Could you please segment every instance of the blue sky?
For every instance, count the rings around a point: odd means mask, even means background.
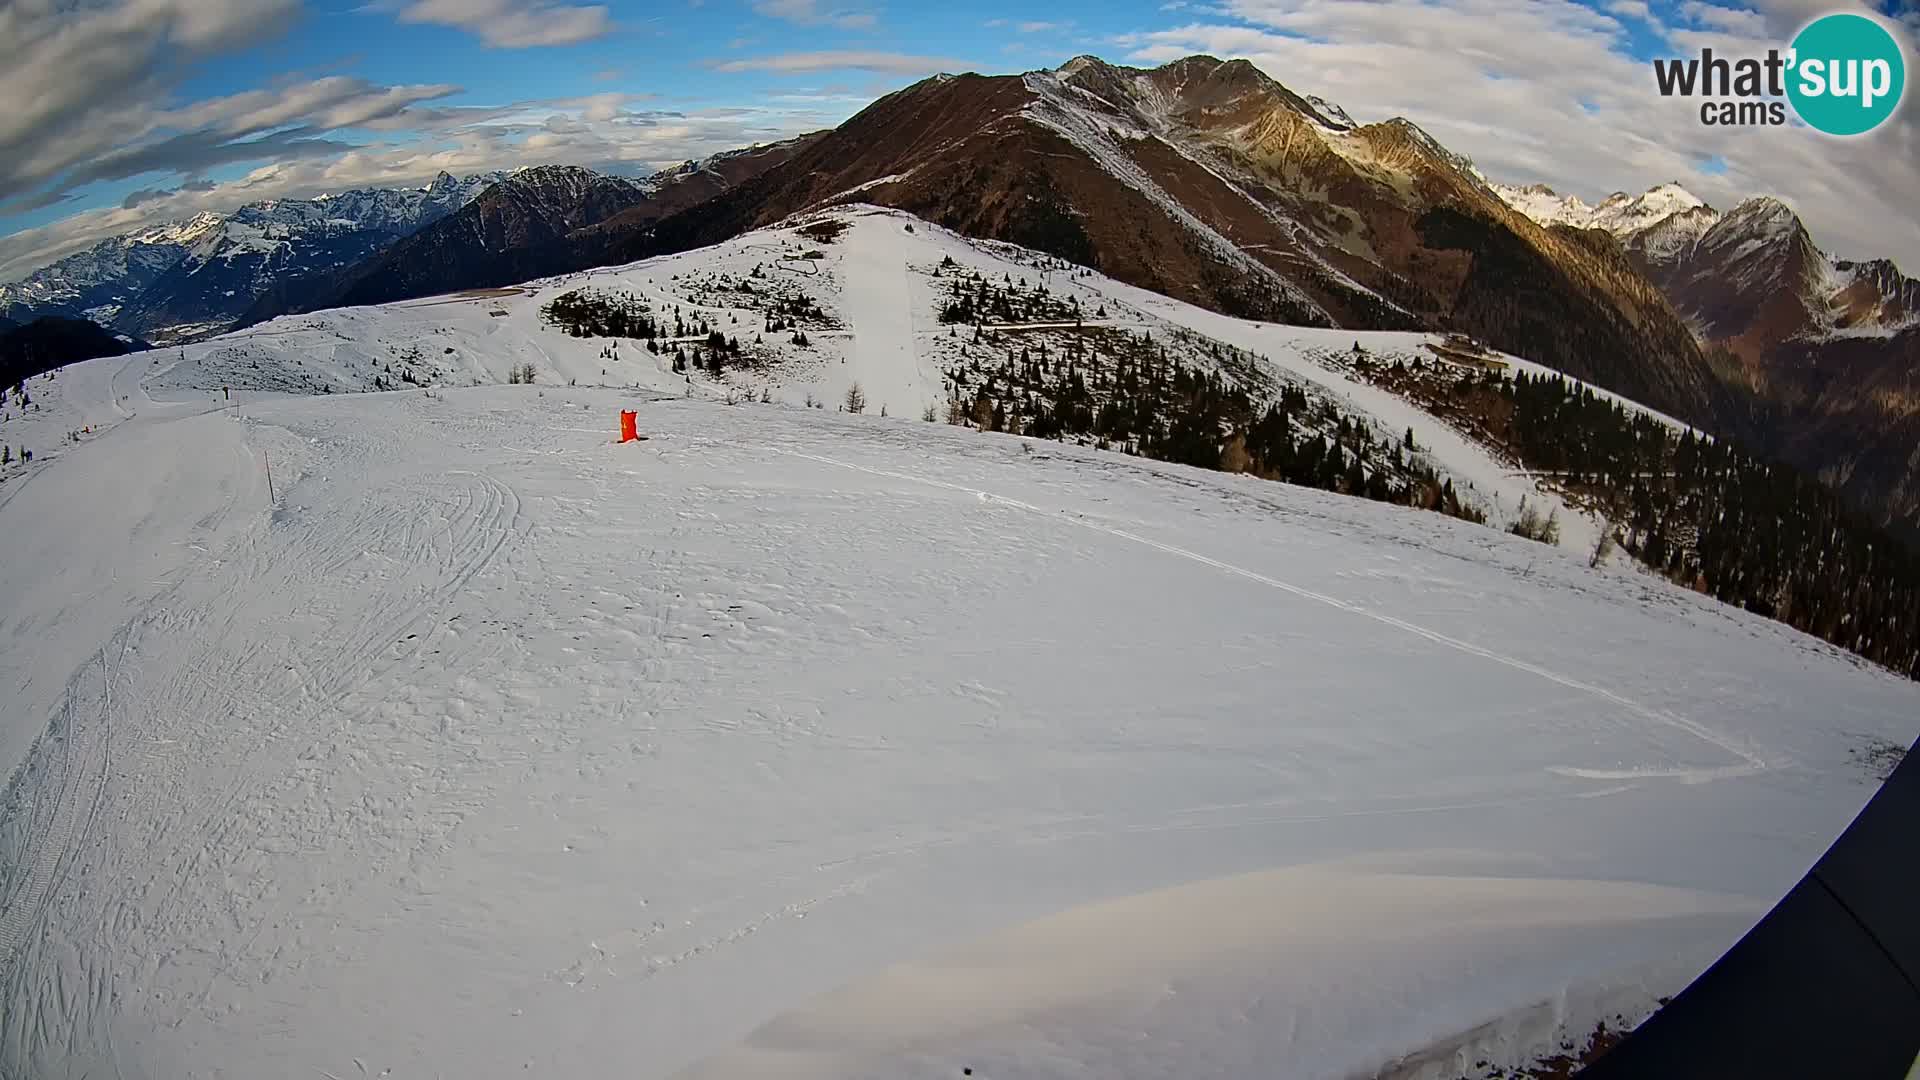
[[[1810,16],[1837,6],[1813,0],[1767,0],[1749,8],[1697,0],[1207,0],[913,5],[852,0],[715,0],[588,4],[562,0],[104,0],[78,6],[53,0],[0,2],[0,57],[0,99],[29,104],[0,122],[0,280],[113,232],[259,198],[301,197],[346,187],[421,184],[443,167],[457,174],[558,160],[637,174],[722,149],[834,125],[882,94],[938,70],[1025,71],[1089,52],[1117,62],[1152,64],[1197,51],[1249,58],[1295,90],[1328,96],[1365,122],[1406,114],[1499,179],[1546,182],[1589,198],[1677,178],[1717,204],[1760,192],[1784,195],[1840,247],[1876,242],[1920,264],[1920,242],[1900,194],[1920,189],[1913,117],[1845,147],[1801,131],[1705,132],[1688,108],[1648,93],[1647,57],[1779,44]],[[1911,0],[1875,0],[1892,25],[1920,26]],[[1890,237],[1870,214],[1897,211],[1905,226]]]

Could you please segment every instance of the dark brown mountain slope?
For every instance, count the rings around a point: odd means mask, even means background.
[[[1192,57],[1151,70],[1118,67],[1084,56],[1059,69],[1016,76],[938,76],[887,96],[778,167],[691,210],[636,229],[616,220],[590,231],[581,259],[619,261],[711,243],[812,207],[859,200],[903,209],[964,233],[1038,248],[1150,289],[1228,313],[1308,324],[1377,328],[1456,327],[1706,425],[1723,405],[1702,352],[1663,297],[1617,252],[1543,229],[1501,202],[1472,167],[1405,120],[1357,127],[1338,109],[1294,93],[1244,62]]]
[[[1832,259],[1819,248],[1797,214],[1778,200],[1759,196],[1715,218],[1696,240],[1655,259],[1636,255],[1636,260],[1719,359],[1719,372],[1742,407],[1723,427],[1834,486],[1871,517],[1911,540],[1920,539],[1920,284],[1887,261],[1853,262]]]

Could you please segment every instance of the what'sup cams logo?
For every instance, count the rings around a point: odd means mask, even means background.
[[[1876,20],[1849,12],[1823,16],[1803,27],[1786,50],[1769,49],[1764,57],[1729,58],[1704,47],[1697,58],[1653,60],[1655,79],[1661,96],[1703,98],[1699,109],[1700,123],[1710,126],[1778,126],[1788,123],[1787,106],[1807,125],[1832,136],[1860,135],[1879,127],[1898,108],[1905,90],[1906,62],[1900,43]]]

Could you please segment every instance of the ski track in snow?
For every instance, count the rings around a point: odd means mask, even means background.
[[[112,752],[112,677],[104,650],[72,680],[61,713],[49,735],[59,747],[34,804],[20,857],[9,861],[17,881],[0,900],[0,981],[24,938],[44,912],[46,899],[71,867],[77,846],[83,846],[98,816]],[[83,716],[98,699],[98,715]],[[83,685],[97,681],[97,690],[89,694]]]
[[[109,766],[139,779],[124,792],[116,823],[141,829],[150,850],[170,853],[155,862],[140,890],[147,899],[142,929],[159,939],[185,935],[208,917],[204,898],[186,887],[207,874],[230,880],[239,869],[233,860],[256,848],[276,822],[275,791],[260,789],[325,757],[329,730],[365,715],[383,693],[383,682],[416,651],[402,646],[429,633],[444,605],[526,529],[513,489],[482,473],[455,470],[416,478],[347,513],[353,527],[318,532],[289,521],[266,543],[257,542],[211,569],[223,579],[214,600],[185,606],[176,588],[137,617],[73,677],[58,721],[23,773],[33,812],[8,861],[25,880],[0,905],[0,984],[10,1000],[45,1010],[57,1002],[73,1029],[67,1039],[76,1048],[101,1034],[87,1029],[104,1011],[105,977],[95,955],[79,981],[68,971],[42,969],[45,953],[30,937],[77,861],[103,870],[89,842],[109,792]],[[359,608],[329,611],[329,652],[302,656],[275,647],[272,630],[235,653],[225,646],[255,589],[274,599],[292,619],[331,581],[349,579],[374,562]],[[156,732],[115,754],[115,683],[129,653],[166,673],[142,702],[143,709],[197,721],[188,729]],[[244,742],[239,765],[212,784],[201,778],[183,748]],[[31,1022],[48,1042],[57,1026],[24,1010],[0,1023],[0,1058]],[[377,579],[384,567],[437,568],[423,588],[383,586]],[[260,721],[255,728],[220,729],[222,721]],[[273,916],[270,910],[252,918],[251,933]]]
[[[1669,777],[1695,782],[1748,775],[1766,770],[1766,762],[1704,726],[1678,716],[1654,710],[1608,690],[1525,661],[1320,592],[1089,519],[1083,515],[1052,511],[1026,502],[933,479],[859,465],[822,456],[775,447],[777,452],[842,468],[968,493],[984,501],[1059,520],[1133,542],[1343,611],[1385,624],[1453,649],[1519,670],[1607,701],[1643,719],[1675,727],[1739,760],[1740,764],[1714,769],[1661,769],[1656,766],[1612,771],[1553,765],[1553,770],[1565,775],[1597,779],[1627,779]]]

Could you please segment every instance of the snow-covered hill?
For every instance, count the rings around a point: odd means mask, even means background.
[[[1220,369],[1220,349],[1240,350],[1248,362],[1235,377],[1272,396],[1288,385],[1326,400],[1391,443],[1412,429],[1422,462],[1440,471],[1499,528],[1513,520],[1523,497],[1559,514],[1567,552],[1590,550],[1598,525],[1466,436],[1389,392],[1355,378],[1337,361],[1357,343],[1378,360],[1433,363],[1433,334],[1309,329],[1231,318],[1152,293],[1011,245],[972,241],[897,211],[855,206],[810,216],[699,251],[500,289],[281,318],[235,334],[159,353],[151,381],[171,391],[333,393],[412,386],[457,386],[504,382],[515,369],[531,364],[537,385],[608,385],[725,400],[759,398],[837,408],[851,385],[859,383],[874,413],[946,418],[955,370],[1017,349],[1071,348],[1075,319],[991,329],[977,346],[972,327],[941,323],[939,312],[956,280],[967,275],[1048,291],[1054,303],[1078,305],[1078,324],[1149,338],[1195,366]],[[582,294],[629,300],[686,331],[675,344],[650,353],[638,340],[568,336],[543,313],[556,298]],[[697,361],[710,329],[740,342],[747,359],[713,377]],[[817,242],[804,231],[819,220],[844,223],[846,230],[835,242]],[[798,320],[808,343],[794,345],[790,308],[797,303],[819,313]],[[688,351],[691,372],[673,371],[674,349]],[[1502,355],[1509,366],[1538,373],[1544,368]]]
[[[983,333],[935,319],[955,281],[1026,278],[1109,334],[1147,335],[1223,379],[1301,388],[1396,432],[1406,420],[1433,460],[1496,503],[1521,485],[1464,441],[1330,364],[1353,338],[1230,320],[889,213],[851,210],[845,231],[771,229],[711,250],[478,296],[294,317],[209,343],[74,366],[30,386],[46,430],[94,429],[0,484],[0,770],[14,777],[0,803],[0,1075],[955,1076],[1233,1075],[1284,1058],[1304,1077],[1372,1075],[1391,1063],[1514,1064],[1673,991],[1732,941],[1801,873],[1873,791],[1854,759],[1862,738],[1913,739],[1920,690],[1781,626],[1646,577],[1433,513],[919,418],[946,400],[947,364],[1013,333],[1045,346],[1059,320]],[[739,338],[750,362],[685,376],[631,340],[567,337],[540,310],[583,288]],[[858,381],[870,400],[866,416],[819,408]],[[614,443],[618,410],[636,409],[646,442]],[[1378,334],[1365,350],[1421,349],[1419,336]],[[494,385],[531,363],[534,385]]]

